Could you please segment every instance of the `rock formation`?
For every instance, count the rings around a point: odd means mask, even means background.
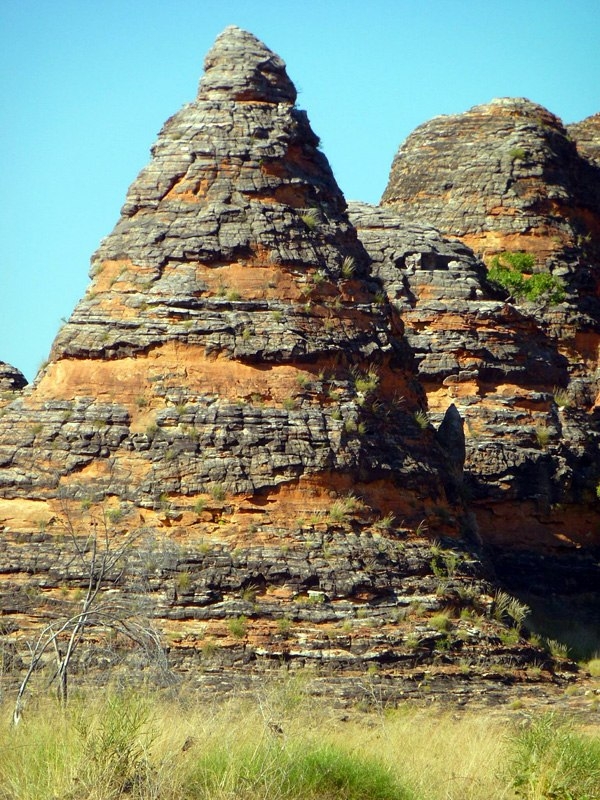
[[[521,98],[500,98],[459,115],[439,116],[417,128],[400,148],[394,160],[382,203],[393,206],[409,220],[428,222],[447,234],[458,236],[479,252],[496,252],[500,250],[525,250],[536,253],[540,260],[569,256],[578,245],[578,238],[597,230],[600,198],[597,167],[588,157],[585,143],[594,141],[594,117],[581,124],[579,151],[560,120],[541,106]],[[571,126],[571,134],[577,139],[578,126]]]
[[[387,684],[390,696],[422,680],[424,668],[446,680],[461,661],[472,666],[470,674],[494,680],[510,666],[524,676],[532,659],[551,667],[543,653],[505,627],[510,620],[494,600],[495,572],[485,548],[517,537],[516,507],[532,543],[544,532],[546,549],[555,547],[568,513],[596,514],[582,499],[597,476],[595,434],[585,434],[578,411],[559,410],[550,393],[556,384],[588,396],[591,384],[544,326],[503,300],[487,283],[485,265],[463,244],[384,208],[354,205],[349,210],[305,113],[295,108],[296,92],[282,60],[250,34],[233,27],[226,29],[207,56],[197,98],[165,122],[148,164],[129,189],[119,222],[93,256],[90,288],[54,341],[48,366],[4,408],[0,424],[0,525],[4,644],[17,670],[33,620],[67,613],[87,577],[80,557],[93,542],[135,542],[106,582],[125,597],[140,597],[167,641],[171,662],[179,671],[204,670],[199,680],[227,683],[233,673],[273,663],[316,663],[355,681],[373,663],[403,683]],[[115,663],[121,656],[104,642],[102,655],[83,653],[81,670]],[[547,521],[557,496],[566,499],[566,512]],[[569,547],[585,540],[584,525],[565,536]],[[551,430],[543,447],[534,435],[542,423]]]
[[[250,35],[231,27],[220,37],[208,57],[197,100],[170,119],[161,132],[150,163],[129,190],[120,221],[93,257],[91,287],[55,340],[48,364],[31,394],[8,411],[2,448],[9,458],[2,479],[5,495],[49,500],[61,492],[77,500],[86,495],[86,469],[93,473],[94,491],[153,509],[162,495],[190,497],[218,490],[237,495],[273,492],[309,476],[328,493],[333,475],[349,490],[362,482],[373,486],[373,493],[390,496],[384,485],[402,471],[407,496],[427,486],[433,502],[443,497],[443,487],[430,467],[440,455],[420,438],[411,414],[421,398],[400,333],[400,323],[391,319],[367,270],[369,259],[345,213],[345,202],[305,115],[294,107],[295,91],[280,60]],[[400,397],[406,405],[392,417],[402,434],[381,439],[372,407],[377,402],[387,413]],[[22,447],[24,429],[33,424],[38,430],[28,437],[35,448]],[[110,459],[110,473],[99,470]]]
[[[0,392],[4,395],[20,390],[27,385],[27,381],[24,375],[19,370],[7,363],[0,361]],[[9,399],[8,397],[3,399]]]
[[[574,140],[579,154],[584,158],[600,166],[600,113],[597,113],[578,123],[571,124],[567,126],[568,136]]]
[[[487,281],[484,268],[478,272],[478,287],[464,285],[465,268],[451,274],[426,271],[428,294],[418,285],[402,315],[406,336],[416,353],[431,409],[452,399],[465,419],[467,435],[466,476],[481,531],[496,547],[496,565],[505,579],[525,589],[532,584],[532,552],[544,558],[542,583],[560,593],[562,587],[579,583],[581,590],[597,585],[598,575],[593,565],[598,544],[599,423],[600,261],[600,175],[597,161],[598,115],[566,129],[556,116],[528,100],[503,98],[456,116],[439,117],[419,127],[397,151],[382,204],[408,221],[432,224],[477,250],[490,267],[497,252],[524,252],[534,257],[533,273],[548,273],[565,284],[564,301],[555,303],[508,297]],[[412,286],[417,278],[411,249],[392,254],[404,280]],[[586,551],[586,569],[574,555],[581,547]],[[437,281],[444,289],[432,297],[429,285]],[[374,233],[360,234],[367,247]],[[393,301],[400,307],[408,301],[396,296]]]

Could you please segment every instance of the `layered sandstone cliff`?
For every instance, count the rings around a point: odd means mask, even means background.
[[[414,222],[429,223],[476,249],[489,268],[497,253],[526,253],[533,263],[532,274],[546,274],[565,290],[558,302],[542,295],[535,303],[526,297],[515,297],[487,280],[485,268],[479,271],[477,292],[457,294],[461,277],[444,273],[444,290],[433,297],[418,287],[403,315],[406,336],[418,355],[430,408],[453,400],[466,421],[467,441],[466,475],[481,533],[494,545],[496,565],[506,580],[526,591],[534,583],[539,592],[595,591],[597,580],[599,454],[600,234],[600,177],[597,160],[597,115],[566,129],[558,118],[540,106],[523,99],[504,98],[455,116],[439,117],[419,127],[398,150],[382,202],[388,212]],[[414,267],[406,268],[407,258],[395,258],[407,280],[414,282]],[[598,598],[591,596],[590,603],[597,626]]]
[[[591,231],[597,236],[600,195],[597,166],[590,156],[594,151],[595,117],[567,129],[557,117],[543,107],[523,98],[501,98],[458,115],[437,117],[417,128],[400,148],[394,160],[382,203],[392,205],[411,221],[427,221],[448,234],[459,236],[478,252],[527,249],[546,259],[574,257],[580,239]]]
[[[316,663],[355,678],[374,662],[393,677],[419,683],[424,667],[456,678],[459,662],[492,681],[546,658],[524,639],[505,637],[507,618],[494,606],[497,574],[486,547],[525,536],[533,548],[580,547],[599,518],[588,492],[598,478],[589,379],[548,327],[503,300],[487,283],[485,265],[464,245],[389,209],[346,204],[280,58],[250,34],[232,26],[221,35],[208,55],[197,98],[168,120],[152,150],[152,160],[131,185],[117,226],[93,256],[90,288],[54,341],[48,365],[30,388],[11,397],[0,418],[0,500],[3,643],[17,670],[37,620],[68,613],[87,577],[80,558],[91,541],[134,542],[107,580],[111,589],[140,601],[161,632],[172,664],[180,670],[247,668],[273,663]],[[82,655],[81,669],[117,662],[121,656],[98,635],[103,655]],[[558,408],[551,392],[556,384],[586,399],[586,409]],[[565,520],[583,513],[585,523],[565,532]],[[550,431],[543,446],[535,432],[543,426]],[[575,304],[570,314],[589,313]]]

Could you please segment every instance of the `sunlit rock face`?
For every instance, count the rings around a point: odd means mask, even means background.
[[[465,421],[466,445],[465,479],[482,536],[493,545],[498,574],[519,588],[550,586],[555,593],[589,590],[599,578],[592,564],[598,545],[598,504],[600,292],[600,172],[598,166],[598,114],[568,128],[545,108],[522,98],[501,98],[461,114],[437,117],[416,129],[402,144],[394,160],[381,204],[390,218],[382,224],[365,216],[352,218],[387,284],[392,280],[393,302],[401,306],[406,338],[417,356],[419,373],[431,409],[454,402]],[[524,252],[533,260],[532,274],[545,273],[563,284],[564,298],[554,303],[542,296],[535,302],[513,295],[487,280],[483,262],[477,274],[458,252],[428,261],[405,244],[407,226],[430,225],[472,247],[489,268],[498,254]],[[410,287],[409,303],[395,288],[404,285]],[[589,599],[594,620],[600,603]],[[578,564],[577,547],[588,553]],[[545,552],[545,566],[536,559]],[[392,239],[402,245],[393,251]]]
[[[524,251],[533,258],[533,274],[546,272],[564,285],[563,302],[531,302],[511,296],[485,281],[485,269],[478,274],[479,286],[474,288],[473,275],[456,259],[448,266],[414,269],[406,279],[416,285],[411,306],[403,315],[407,336],[418,352],[425,351],[419,366],[431,403],[460,395],[459,406],[472,430],[469,463],[478,495],[494,475],[498,485],[497,499],[535,499],[546,510],[567,501],[592,509],[597,474],[599,369],[600,317],[600,173],[595,159],[598,115],[566,129],[560,120],[544,108],[523,98],[501,98],[458,115],[437,117],[416,129],[398,150],[382,200],[383,207],[406,222],[432,225],[475,249],[489,267],[497,253]],[[579,537],[595,526],[587,512],[580,511]]]
[[[378,294],[382,287],[369,276],[369,258],[346,214],[346,204],[305,114],[294,106],[296,94],[282,60],[249,33],[232,27],[225,30],[208,55],[197,98],[168,120],[152,150],[152,160],[130,187],[118,224],[93,256],[90,288],[54,341],[48,366],[6,428],[5,445],[9,450],[32,418],[39,428],[31,447],[13,454],[3,480],[5,494],[48,498],[60,491],[78,496],[86,469],[93,473],[94,489],[152,508],[161,494],[185,497],[209,492],[216,485],[233,494],[267,491],[309,475],[336,473],[350,486],[357,482],[393,481],[404,470],[408,483],[431,482],[434,496],[444,491],[432,465],[439,456],[419,444],[405,444],[416,429],[409,410],[420,401],[420,388],[414,384],[401,333]],[[408,405],[392,415],[384,441],[379,436],[377,417],[368,411],[376,399],[386,409],[400,393]],[[110,459],[110,476],[99,476]]]
[[[86,580],[70,551],[71,540],[101,531],[109,544],[139,531],[128,561],[133,577],[119,585],[126,596],[144,586],[163,631],[178,639],[174,664],[196,664],[206,635],[217,643],[217,661],[230,666],[240,660],[295,658],[313,663],[362,664],[373,647],[397,662],[405,658],[404,633],[390,624],[392,609],[424,592],[432,609],[438,607],[425,534],[457,536],[465,509],[459,494],[460,470],[431,425],[414,419],[425,401],[399,316],[387,302],[381,282],[371,271],[371,260],[347,215],[346,203],[306,115],[295,107],[296,92],[281,59],[250,34],[233,27],[226,29],[208,55],[197,98],[165,122],[149,162],[129,189],[118,223],[93,256],[89,289],[55,339],[49,361],[31,388],[8,403],[0,420],[0,514],[5,534],[2,565],[5,607],[13,609],[16,630],[51,596],[58,612],[69,603],[69,582]],[[382,628],[332,644],[320,627],[327,621],[352,624],[360,608]],[[256,618],[241,646],[226,621],[241,615]],[[475,561],[460,578],[485,594],[481,568]],[[33,602],[28,588],[31,575],[48,595]],[[416,536],[405,553],[396,540]]]
[[[416,129],[401,146],[394,160],[382,203],[393,208],[408,220],[434,225],[443,233],[459,237],[488,261],[494,254],[504,251],[525,251],[535,257],[535,269],[548,271],[565,282],[569,301],[577,317],[559,315],[562,322],[586,329],[597,327],[600,316],[598,297],[598,266],[600,262],[600,171],[595,157],[598,125],[597,115],[567,129],[558,118],[541,106],[522,98],[499,98],[461,114],[437,117]]]
[[[481,547],[580,547],[596,513],[587,493],[595,482],[592,380],[570,351],[593,346],[593,337],[571,343],[569,328],[591,313],[569,299],[559,317],[526,314],[488,285],[485,264],[466,246],[395,208],[346,203],[280,58],[251,34],[231,26],[218,37],[207,58],[197,97],[164,123],[147,165],[129,188],[119,221],[93,255],[90,287],[54,340],[48,364],[27,389],[12,375],[0,419],[0,522],[3,534],[1,603],[22,646],[30,621],[68,608],[71,587],[86,581],[70,545],[101,535],[109,546],[134,533],[136,542],[112,586],[129,598],[140,593],[170,645],[173,666],[193,673],[211,657],[220,670],[296,661],[359,676],[374,661],[399,680],[405,669],[444,660],[451,673],[461,659],[485,666],[509,657],[522,666],[541,657],[526,643],[499,647],[502,620],[492,619],[493,571]],[[461,607],[474,603],[488,615],[478,629],[458,621]],[[442,635],[428,624],[429,616],[450,607],[457,619]],[[557,408],[553,386],[565,386],[586,408]],[[568,334],[566,350],[556,339],[560,324]],[[543,445],[535,430],[544,425],[550,431]],[[579,521],[564,532],[567,518]]]
[[[382,203],[393,206],[413,221],[426,220],[444,232],[467,240],[476,250],[494,252],[503,249],[533,249],[541,257],[560,256],[566,248],[576,246],[576,237],[587,233],[591,226],[597,226],[600,212],[600,192],[597,173],[583,142],[593,140],[594,118],[580,124],[582,146],[578,149],[574,139],[577,126],[566,129],[561,120],[541,106],[523,98],[499,98],[461,114],[436,117],[416,129],[401,146],[394,160]]]

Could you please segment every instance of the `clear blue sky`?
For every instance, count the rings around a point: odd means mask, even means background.
[[[545,106],[568,123],[600,111],[600,0],[368,0],[4,0],[0,0],[0,170],[3,192],[0,220],[0,359],[19,367],[30,380],[46,356],[63,317],[68,317],[87,287],[90,255],[115,224],[128,186],[149,158],[149,150],[164,120],[195,95],[205,54],[225,25],[235,24],[251,31],[286,60],[289,75],[300,91],[299,105],[305,108],[346,198],[377,202],[385,186],[393,156],[402,140],[419,124],[436,115],[461,112],[499,96],[524,96]]]

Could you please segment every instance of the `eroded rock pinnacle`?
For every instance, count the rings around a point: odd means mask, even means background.
[[[199,98],[208,99],[228,99],[238,101],[256,101],[274,103],[285,102],[293,104],[296,100],[296,89],[287,75],[284,61],[267,47],[252,34],[235,26],[229,26],[217,38],[214,45],[207,55],[204,63],[205,71],[199,86]]]

